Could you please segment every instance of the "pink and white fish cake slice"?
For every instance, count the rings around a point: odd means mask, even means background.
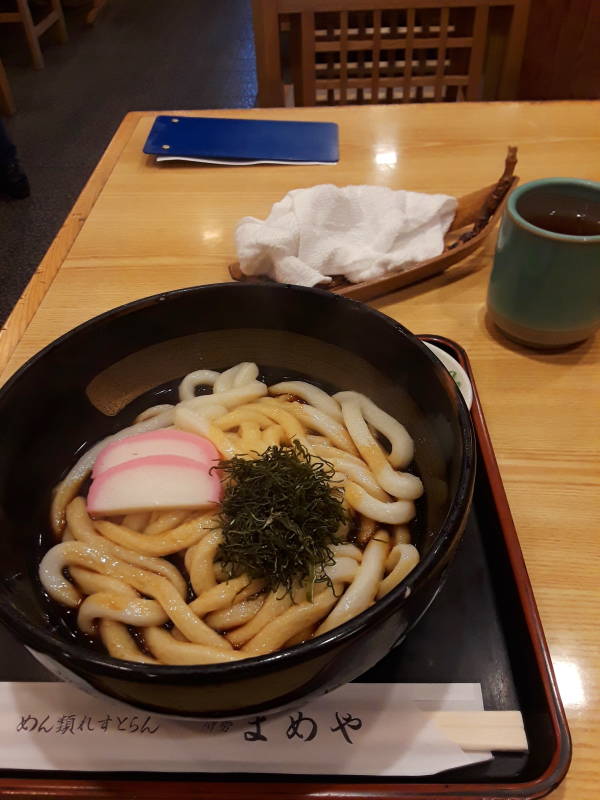
[[[172,429],[161,429],[154,431],[130,436],[108,444],[99,454],[94,465],[92,476],[96,478],[107,470],[129,461],[150,456],[160,456],[165,455],[178,456],[192,460],[209,467],[213,466],[219,459],[218,451],[208,439],[194,434]]]
[[[219,474],[206,465],[185,457],[170,455],[153,455],[127,461],[107,469],[93,480],[87,499],[87,510],[92,516],[134,513],[139,511],[181,509],[195,510],[210,507],[220,501],[222,492]]]

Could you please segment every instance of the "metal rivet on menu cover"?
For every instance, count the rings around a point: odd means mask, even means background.
[[[170,145],[166,144],[164,144],[163,146],[162,144],[162,149],[165,150],[166,150],[170,149]]]
[[[174,123],[178,123],[179,121],[179,119],[177,118],[173,118],[170,120]]]

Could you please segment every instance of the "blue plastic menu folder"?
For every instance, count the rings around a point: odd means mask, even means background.
[[[218,164],[241,165],[263,163],[304,164],[335,163],[339,160],[338,127],[335,123],[322,122],[274,121],[267,120],[171,116],[157,116],[143,149],[144,153],[157,156],[157,161],[170,160],[187,160]]]

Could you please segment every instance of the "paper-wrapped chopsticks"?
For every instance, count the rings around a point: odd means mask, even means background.
[[[528,745],[523,723],[522,714],[518,711],[424,711],[446,736],[467,751],[524,751],[528,749]]]

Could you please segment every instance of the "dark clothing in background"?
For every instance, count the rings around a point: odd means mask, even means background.
[[[6,130],[4,123],[0,117],[0,164],[5,164],[16,159],[16,147],[10,139]]]

